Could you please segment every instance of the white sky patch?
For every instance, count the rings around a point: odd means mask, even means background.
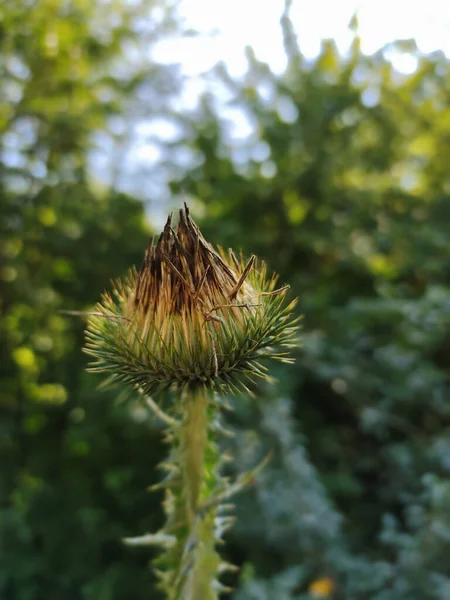
[[[251,46],[259,59],[269,64],[273,71],[280,73],[286,65],[280,26],[280,20],[284,7],[284,0],[185,0],[181,0],[179,9],[187,27],[198,31],[200,36],[182,40],[168,40],[162,43],[155,54],[160,59],[170,62],[182,62],[185,75],[192,76],[208,70],[219,61],[225,62],[232,76],[238,77],[246,71],[245,46]],[[346,51],[353,37],[348,26],[353,15],[357,13],[363,53],[372,53],[387,43],[397,39],[415,38],[422,52],[430,52],[441,49],[450,57],[450,2],[446,0],[431,0],[416,3],[406,0],[293,0],[290,15],[297,34],[301,50],[310,59],[318,54],[322,39],[334,38],[340,51]],[[410,71],[412,63],[405,64],[406,71]]]

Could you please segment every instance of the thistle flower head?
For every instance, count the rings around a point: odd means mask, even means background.
[[[105,293],[88,323],[86,351],[95,358],[90,370],[109,373],[114,380],[128,383],[147,394],[152,394],[164,388],[203,385],[234,391],[245,386],[245,382],[256,377],[266,377],[266,367],[259,361],[269,357],[290,362],[285,353],[273,349],[293,346],[296,333],[296,320],[290,315],[295,302],[286,305],[285,296],[288,286],[276,289],[276,277],[268,278],[265,264],[252,256],[248,262],[237,258],[232,251],[215,250],[204,238],[185,207],[180,213],[178,225],[175,231],[170,216],[157,242],[152,241],[147,250],[139,273],[133,269],[126,280],[116,283],[112,295]]]

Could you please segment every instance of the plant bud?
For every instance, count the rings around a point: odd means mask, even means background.
[[[95,360],[89,370],[110,373],[112,380],[129,384],[149,395],[166,388],[203,385],[222,391],[236,391],[243,388],[256,377],[267,378],[266,367],[259,361],[270,357],[287,362],[292,360],[273,348],[288,349],[295,345],[298,319],[291,318],[295,301],[286,305],[285,296],[288,286],[276,289],[276,277],[268,278],[265,264],[252,256],[248,262],[237,258],[232,251],[215,250],[204,238],[185,207],[181,212],[177,228],[173,228],[171,215],[157,242],[153,241],[147,249],[140,272],[133,270],[125,281],[116,283],[112,296],[106,292],[88,322],[86,350]]]

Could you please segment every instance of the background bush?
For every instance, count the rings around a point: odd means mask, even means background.
[[[369,57],[361,53],[356,32],[350,54],[341,57],[332,42],[325,42],[316,60],[308,62],[299,51],[288,19],[283,20],[288,69],[277,77],[248,50],[248,73],[237,81],[219,64],[207,78],[223,95],[204,94],[195,110],[170,110],[182,84],[177,67],[140,59],[145,49],[177,28],[171,8],[142,4],[31,1],[0,7],[0,206],[1,366],[0,598],[7,600],[114,600],[158,598],[147,566],[151,551],[123,548],[119,538],[156,529],[160,523],[160,496],[144,493],[160,474],[154,469],[164,452],[160,431],[137,403],[118,403],[115,393],[98,391],[95,377],[84,374],[83,323],[60,314],[60,309],[89,309],[112,279],[140,261],[150,230],[141,200],[123,193],[121,159],[134,120],[164,118],[175,124],[181,137],[162,148],[162,165],[176,204],[187,198],[207,237],[217,242],[259,254],[290,283],[304,317],[303,345],[294,367],[277,372],[280,382],[275,389],[259,389],[257,400],[236,399],[229,421],[237,436],[230,443],[241,471],[272,449],[273,459],[251,488],[236,499],[239,520],[224,551],[242,568],[239,578],[230,579],[236,600],[328,598],[347,600],[444,600],[450,596],[450,434],[449,430],[450,272],[450,107],[450,64],[442,53],[421,56],[413,42],[398,42]],[[223,100],[246,116],[253,132],[244,139],[233,138]],[[417,57],[417,69],[411,76],[396,72],[389,61],[393,51]],[[187,169],[180,166],[179,153],[189,157]],[[99,166],[106,157],[109,176]]]

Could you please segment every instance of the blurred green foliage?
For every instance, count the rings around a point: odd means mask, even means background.
[[[260,578],[258,584],[250,577],[237,598],[304,598],[310,581],[327,575],[336,583],[332,598],[399,600],[448,598],[450,581],[449,378],[450,320],[450,177],[448,169],[450,111],[446,100],[450,91],[450,65],[442,53],[421,57],[413,42],[398,42],[369,57],[362,55],[357,35],[347,57],[340,56],[332,42],[324,42],[320,56],[313,62],[305,61],[284,25],[289,61],[287,72],[278,78],[249,51],[247,76],[236,83],[220,65],[215,75],[227,90],[231,107],[245,112],[254,132],[243,140],[231,137],[222,110],[213,97],[205,97],[201,109],[192,119],[192,137],[187,141],[201,157],[196,168],[173,184],[174,191],[182,190],[204,205],[206,233],[228,245],[263,255],[299,297],[306,327],[296,369],[282,373],[284,394],[293,400],[254,406],[240,422],[242,456],[250,452],[252,434],[262,430],[263,447],[277,447],[276,458],[241,503],[243,517],[235,533],[236,550]],[[395,71],[389,58],[405,52],[417,58],[417,70],[410,76]]]
[[[296,367],[279,371],[280,385],[274,390],[258,389],[258,401],[239,399],[229,420],[237,435],[230,443],[241,471],[272,449],[273,459],[251,488],[236,499],[239,520],[225,547],[230,559],[242,566],[240,580],[234,579],[236,600],[296,600],[326,596],[338,600],[447,600],[450,596],[450,443],[449,361],[450,349],[450,64],[441,52],[422,57],[412,42],[398,42],[369,57],[361,53],[357,34],[348,55],[342,58],[332,42],[324,42],[319,58],[308,62],[298,50],[287,16],[283,21],[288,68],[277,77],[249,51],[247,75],[235,81],[220,64],[210,76],[227,101],[206,93],[196,111],[173,115],[184,131],[176,146],[195,158],[188,173],[171,164],[172,147],[165,153],[173,193],[186,195],[208,238],[264,257],[299,296],[305,325]],[[84,375],[83,323],[59,314],[60,309],[88,310],[111,280],[140,260],[148,233],[141,202],[101,183],[92,168],[95,133],[121,140],[110,123],[113,117],[130,118],[138,97],[150,118],[155,97],[161,106],[177,85],[172,69],[135,59],[143,19],[153,8],[150,3],[29,1],[0,7],[0,284],[1,288],[0,445],[2,469],[0,486],[0,598],[7,600],[115,600],[157,598],[147,564],[151,552],[122,548],[120,537],[153,530],[160,524],[159,497],[144,492],[159,476],[154,467],[164,454],[160,432],[139,405],[116,403],[114,394],[97,392],[95,377]],[[404,52],[417,60],[416,72],[407,76],[394,70],[391,57]],[[227,119],[238,111],[246,116],[252,133],[239,138]],[[156,26],[143,37],[151,45],[165,30]],[[329,589],[313,586],[325,578]]]
[[[96,181],[89,168],[95,133],[111,134],[111,118],[124,115],[134,94],[156,76],[154,64],[128,65],[127,44],[133,41],[135,23],[152,9],[152,4],[94,3],[79,0],[72,2],[45,0],[3,4],[0,9],[0,268],[1,306],[0,339],[2,358],[0,366],[1,539],[0,596],[2,600],[148,598],[154,588],[147,567],[148,553],[133,555],[120,544],[123,536],[157,526],[159,497],[148,497],[143,490],[158,477],[153,467],[162,456],[160,435],[138,411],[114,404],[114,397],[94,391],[97,383],[84,374],[86,362],[81,352],[84,323],[59,313],[63,309],[89,310],[113,277],[124,274],[132,264],[139,263],[149,235],[142,203]]]

